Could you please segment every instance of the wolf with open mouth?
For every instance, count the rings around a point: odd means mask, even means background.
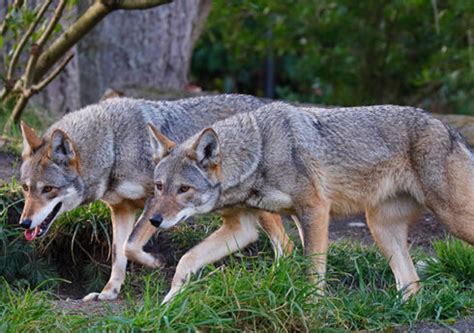
[[[29,242],[45,235],[59,215],[81,205],[100,200],[104,201],[111,210],[113,231],[112,268],[110,279],[102,291],[89,294],[83,300],[109,300],[117,297],[125,277],[127,262],[126,252],[129,258],[151,267],[158,267],[162,264],[159,259],[143,250],[143,244],[130,248],[127,242],[134,225],[136,212],[144,206],[146,198],[153,194],[153,179],[154,159],[148,138],[142,134],[148,132],[147,123],[151,123],[178,143],[216,121],[238,113],[251,111],[266,103],[256,97],[241,95],[220,95],[184,99],[175,101],[161,101],[157,102],[124,98],[113,98],[66,115],[50,127],[42,137],[37,136],[26,124],[22,124],[23,144],[21,175],[25,204],[19,224],[25,229],[25,237]],[[262,212],[261,226],[269,234],[277,249],[291,249],[291,242],[285,232],[279,216]],[[150,225],[150,234],[157,229]],[[233,216],[232,221],[239,220],[239,216]]]

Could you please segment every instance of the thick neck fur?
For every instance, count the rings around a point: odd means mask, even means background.
[[[233,118],[229,121],[218,122],[218,126],[213,127],[219,137],[219,141],[221,152],[221,194],[218,206],[223,207],[239,203],[244,200],[247,195],[245,189],[250,190],[256,178],[256,171],[262,156],[262,141],[261,132],[253,115],[248,113]]]

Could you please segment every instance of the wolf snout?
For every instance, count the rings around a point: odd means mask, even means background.
[[[150,219],[151,224],[156,227],[158,228],[161,224],[163,221],[163,216],[160,214],[154,214]]]
[[[20,222],[20,226],[25,229],[29,229],[31,227],[32,221],[31,219],[24,219],[24,220]]]

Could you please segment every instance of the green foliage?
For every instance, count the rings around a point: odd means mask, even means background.
[[[440,275],[440,279],[453,277],[458,281],[467,285],[472,286],[474,279],[474,252],[471,246],[460,240],[449,238],[446,240],[440,241],[436,241],[432,244],[436,253],[436,257],[427,259],[424,269],[425,273],[430,276]]]
[[[313,285],[309,282],[306,273],[309,261],[298,252],[291,257],[272,262],[256,257],[230,260],[226,266],[210,265],[190,281],[186,287],[169,305],[159,305],[168,287],[160,272],[137,274],[133,280],[141,289],[130,288],[130,281],[125,287],[125,303],[118,311],[106,306],[99,312],[75,311],[75,315],[52,305],[56,302],[50,293],[28,289],[16,289],[4,284],[0,293],[1,330],[21,331],[59,329],[67,331],[95,331],[99,330],[118,331],[269,331],[316,331],[367,330],[372,331],[391,330],[397,326],[412,327],[421,321],[433,321],[448,324],[460,318],[474,314],[474,290],[471,279],[469,288],[455,276],[428,273],[422,282],[422,291],[407,302],[403,302],[400,294],[395,289],[393,281],[383,285],[378,281],[387,278],[386,265],[373,246],[364,246],[359,244],[337,243],[331,246],[329,264],[332,277],[328,282],[325,297],[317,296]],[[353,281],[346,280],[342,284],[335,276],[353,276]],[[452,269],[458,270],[459,261],[453,261]],[[452,255],[457,255],[457,249],[453,249]]]
[[[24,239],[23,234],[17,224],[9,223],[8,213],[20,215],[17,205],[23,201],[18,186],[14,183],[0,188],[0,275],[4,280],[17,286],[21,286],[30,285],[35,286],[46,280],[53,278],[57,276],[54,270],[42,256],[38,254],[35,244],[27,243]],[[50,286],[55,283],[47,285]]]
[[[71,279],[85,282],[84,287],[88,290],[97,290],[103,287],[109,275],[110,267],[102,262],[110,257],[111,236],[108,209],[104,204],[97,202],[87,207],[82,207],[70,212],[61,215],[53,224],[50,231],[43,239],[32,242],[25,241],[22,230],[18,226],[17,222],[21,212],[23,201],[19,185],[14,183],[0,187],[0,275],[8,282],[20,286],[25,285],[36,286],[45,280],[50,279],[49,287],[57,285],[58,280],[52,279],[61,276]]]
[[[242,92],[262,95],[264,75],[264,60],[270,54],[274,55],[276,63],[276,98],[333,105],[355,105],[381,103],[391,103],[420,105],[435,111],[466,113],[474,113],[474,40],[472,28],[474,21],[474,2],[461,0],[439,1],[400,0],[387,2],[338,0],[334,1],[305,1],[233,0],[214,3],[207,25],[194,53],[192,69],[194,75],[205,89],[229,92]],[[270,29],[273,37],[268,38]]]
[[[434,243],[436,259],[425,259],[429,255],[420,250],[414,252],[414,257],[425,261],[421,284],[421,292],[404,303],[387,263],[375,247],[347,241],[332,243],[328,256],[328,272],[325,296],[318,296],[306,273],[309,262],[298,248],[292,256],[274,261],[269,240],[259,244],[256,255],[250,255],[245,251],[204,269],[189,282],[181,293],[167,305],[159,305],[169,287],[168,275],[159,270],[152,272],[133,268],[133,274],[129,274],[122,293],[125,300],[122,306],[112,308],[105,302],[90,307],[83,303],[76,308],[66,309],[53,293],[44,289],[58,283],[57,276],[69,279],[76,275],[77,283],[97,292],[103,286],[108,275],[108,267],[102,263],[107,260],[110,238],[109,215],[107,207],[99,203],[78,209],[64,215],[54,223],[53,228],[41,242],[25,243],[21,231],[7,222],[6,209],[16,207],[22,200],[18,184],[13,184],[0,188],[2,211],[0,218],[0,271],[1,278],[0,293],[0,332],[32,331],[218,331],[293,331],[390,330],[397,326],[412,327],[422,321],[434,321],[446,325],[460,318],[474,315],[473,247],[456,240],[438,241]],[[200,218],[190,225],[182,224],[173,233],[172,244],[181,254],[220,225],[220,219],[215,215]],[[20,252],[19,259],[11,260]],[[27,273],[21,268],[27,265]]]

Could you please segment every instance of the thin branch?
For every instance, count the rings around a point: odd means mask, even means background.
[[[31,93],[34,94],[39,91],[40,91],[50,83],[67,65],[72,59],[74,56],[73,52],[69,54],[69,55],[65,57],[55,69],[45,78],[40,82],[36,84],[31,87]]]
[[[103,0],[104,5],[108,6],[115,10],[115,9],[132,10],[138,10],[147,9],[172,2],[174,0]]]
[[[41,55],[38,60],[33,81],[42,79],[41,78],[60,57],[72,47],[85,35],[101,21],[111,10],[111,9],[103,4],[101,0],[96,0],[86,11],[53,42]]]
[[[66,4],[66,0],[61,0],[56,8],[52,17],[43,33],[36,43],[32,45],[31,53],[26,66],[24,77],[24,83],[27,88],[34,82],[42,78],[37,76],[35,81],[36,66],[38,59],[42,52],[42,48],[50,36],[54,28],[60,19],[64,8]]]
[[[44,51],[38,59],[33,81],[39,80],[61,56],[77,43],[80,39],[96,26],[107,14],[116,9],[144,9],[166,4],[173,0],[137,0],[133,1],[107,0],[96,0],[75,22]]]
[[[37,43],[40,48],[42,48],[47,41],[54,29],[56,25],[59,21],[62,15],[62,13],[66,5],[67,1],[65,0],[61,0],[58,5],[49,23],[41,37],[38,39]]]
[[[40,21],[44,15],[49,6],[52,2],[52,0],[48,0],[43,4],[38,12],[36,17],[28,29],[22,37],[19,43],[12,56],[7,73],[6,78],[7,82],[11,80],[13,76],[16,65],[22,51],[27,42],[35,30]]]
[[[23,0],[15,0],[12,6],[12,10],[7,12],[3,21],[1,22],[0,27],[0,35],[3,36],[6,34],[7,30],[7,24],[6,24],[8,20],[11,16],[13,12],[13,9],[16,9],[20,8],[23,4]]]

